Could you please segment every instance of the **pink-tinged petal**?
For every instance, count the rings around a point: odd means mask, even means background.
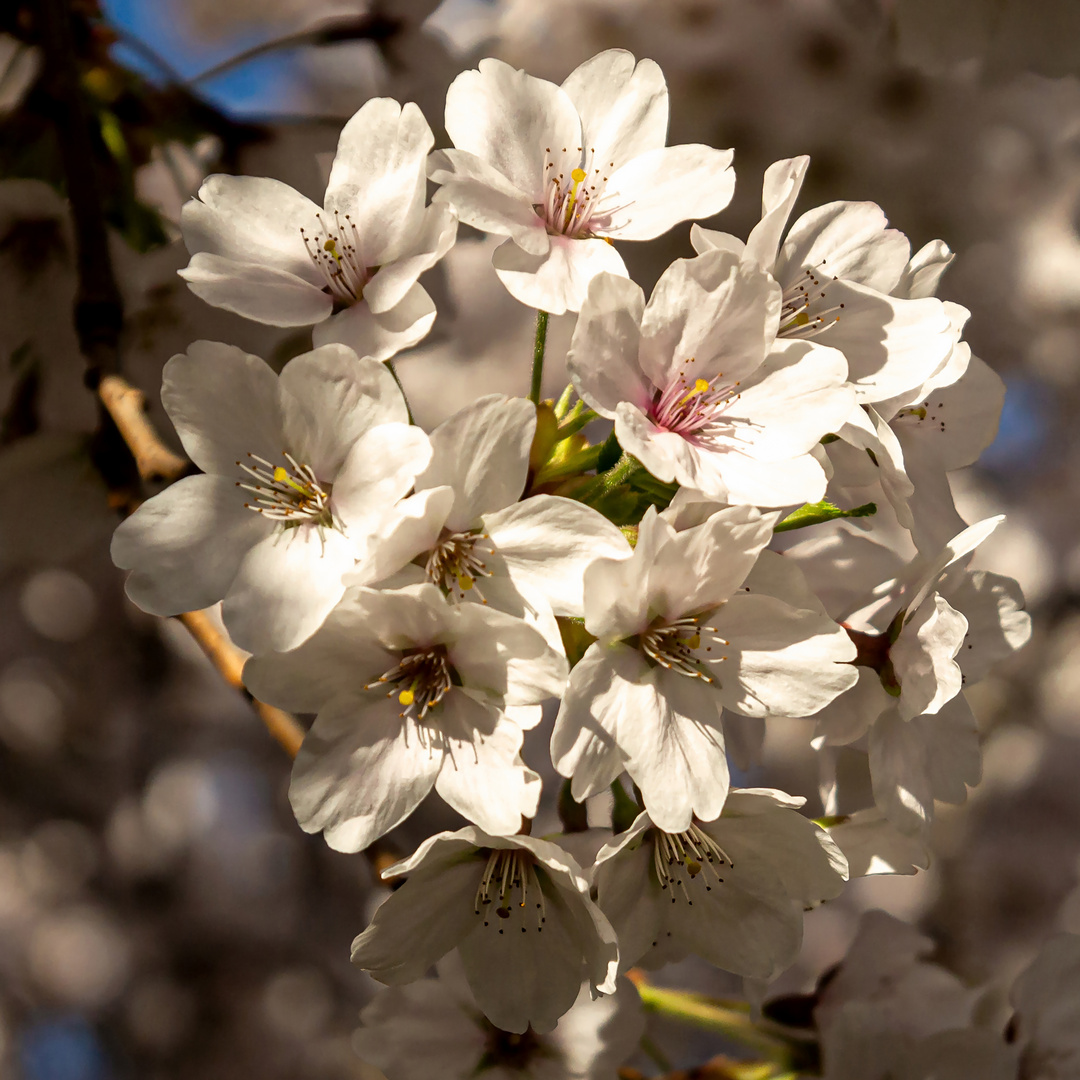
[[[592,279],[575,328],[567,360],[569,374],[579,394],[588,405],[605,417],[612,419],[620,402],[630,402],[640,410],[648,409],[656,389],[639,365],[640,326],[645,305],[644,294],[637,284],[622,275],[603,273]]]
[[[476,527],[481,515],[502,509],[516,502],[522,493],[528,473],[528,459],[536,424],[536,409],[528,400],[488,394],[467,406],[439,425],[431,434],[432,462],[417,479],[417,490],[445,485],[454,489],[455,505],[447,521],[448,529],[459,531]]]
[[[203,180],[197,198],[186,203],[181,213],[181,228],[186,246],[191,253],[208,252],[242,263],[254,263],[294,274],[312,283],[320,283],[322,278],[308,254],[300,233],[301,227],[311,231],[317,224],[318,206],[283,182],[271,178],[214,174]]]
[[[577,112],[567,94],[555,84],[531,76],[497,59],[488,58],[481,61],[478,69],[461,72],[447,90],[445,128],[456,148],[473,154],[496,168],[535,203],[544,202],[546,167],[553,154],[572,154],[581,146],[581,127]]]
[[[234,347],[215,342],[197,341],[185,353],[172,357],[163,368],[162,402],[189,457],[201,470],[239,480],[247,478],[237,465],[248,462],[251,453],[276,463],[280,459],[284,437],[277,376],[263,360]]]
[[[490,707],[476,701],[463,691],[452,690],[439,706],[438,727],[445,741],[445,756],[434,787],[441,798],[466,818],[494,835],[511,835],[520,829],[523,817],[530,818],[536,814],[541,788],[539,775],[525,767],[518,756],[523,738],[521,730]]]
[[[338,344],[328,344],[290,360],[282,371],[279,382],[287,447],[302,464],[310,465],[320,480],[333,482],[356,441],[375,426],[389,423],[408,424],[408,412],[401,392],[386,366],[368,357],[360,357],[349,348]]]
[[[900,280],[908,263],[910,246],[903,233],[887,227],[887,218],[875,203],[838,201],[820,206],[802,215],[792,226],[776,261],[776,277],[786,286],[795,283],[806,268],[861,284],[882,293],[890,293]]]
[[[406,249],[394,260],[383,264],[364,288],[364,298],[371,310],[377,314],[390,310],[400,303],[421,274],[435,265],[453,247],[457,231],[457,220],[448,206],[434,205],[424,210],[418,225],[418,230]]]
[[[327,844],[336,851],[359,852],[409,816],[434,785],[445,752],[407,716],[403,718],[397,700],[373,694],[337,697],[322,709],[305,738],[295,762],[289,791],[290,802],[300,827],[307,833],[323,832]]]
[[[343,574],[354,565],[353,547],[342,534],[333,529],[310,525],[302,525],[288,529],[279,529],[251,549],[241,564],[236,577],[224,599],[222,616],[230,635],[239,646],[251,652],[286,651],[299,645],[321,626],[344,592]]]
[[[381,314],[373,314],[365,302],[359,302],[319,324],[313,331],[313,343],[317,346],[332,343],[340,343],[352,348],[359,356],[381,361],[390,359],[398,353],[419,343],[430,331],[435,319],[436,309],[431,297],[418,283],[411,287],[397,306]]]
[[[545,222],[534,210],[534,200],[516,187],[496,168],[472,154],[463,151],[445,150],[431,155],[430,178],[441,186],[433,197],[434,204],[447,204],[462,222],[489,233],[509,236],[525,251],[538,255],[546,253],[550,244]]]
[[[636,64],[633,54],[621,49],[610,49],[598,54],[577,67],[561,85],[582,119],[583,145],[590,159],[615,169],[644,152],[665,147],[668,122],[668,91],[662,71],[654,61],[645,58]]]
[[[585,301],[590,282],[599,274],[607,273],[627,277],[627,271],[621,257],[612,245],[599,238],[572,238],[565,236],[551,236],[549,249],[545,255],[531,255],[509,240],[496,249],[492,259],[497,275],[512,296],[525,305],[557,315],[570,311],[579,311]]]
[[[240,262],[211,253],[195,253],[187,267],[179,272],[195,295],[211,305],[267,325],[283,327],[314,325],[331,315],[333,300],[318,284],[309,282],[289,271],[249,262]]]
[[[764,175],[762,195],[762,218],[748,236],[746,248],[747,257],[753,259],[759,266],[771,272],[775,267],[781,239],[792,209],[799,195],[810,161],[808,156],[803,155],[795,158],[778,161],[769,166]]]
[[[357,227],[364,266],[380,266],[399,257],[411,245],[421,221],[426,189],[426,161],[435,139],[417,104],[409,102],[403,107],[390,98],[370,98],[342,129],[324,200],[330,218],[337,210],[343,219],[347,213]]]
[[[731,164],[734,152],[697,144],[687,144],[651,150],[637,156],[611,174],[594,214],[599,229],[605,235],[624,240],[650,240],[662,235],[681,221],[709,217],[726,208],[734,193],[735,177]]]
[[[181,479],[147,501],[117,527],[112,540],[111,555],[116,566],[133,571],[126,584],[127,595],[141,609],[157,615],[170,616],[211,606],[225,595],[246,552],[275,528],[272,524],[242,505],[245,499],[232,480],[215,476],[192,476]]]
[[[769,274],[728,251],[715,251],[690,259],[677,260],[667,268],[655,286],[641,321],[640,365],[656,385],[665,388],[677,380],[684,380],[692,388],[696,379],[720,379],[726,386],[746,377],[760,366],[775,336],[781,306],[781,290]]]

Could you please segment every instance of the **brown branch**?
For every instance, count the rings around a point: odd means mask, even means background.
[[[204,611],[194,611],[179,615],[178,619],[196,641],[227,683],[248,697],[270,734],[294,759],[304,738],[304,730],[293,716],[275,707],[254,699],[243,686],[242,675],[244,656],[217,627]]]
[[[175,454],[163,444],[147,416],[145,395],[119,375],[110,374],[103,377],[98,387],[98,396],[111,417],[134,459],[140,478],[145,481],[161,480],[172,481],[183,475],[191,467],[186,459]]]

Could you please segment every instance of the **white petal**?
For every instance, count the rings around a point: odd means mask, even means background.
[[[812,715],[858,682],[858,672],[851,663],[857,652],[844,630],[827,617],[812,611],[797,610],[772,597],[739,592],[708,619],[717,632],[717,640],[712,642],[713,652],[704,658],[710,670],[715,669],[725,707],[752,716],[782,715],[801,716]]]
[[[943,274],[955,257],[946,244],[940,240],[935,240],[928,243],[912,256],[897,285],[892,291],[895,296],[909,298],[920,298],[936,295],[938,285]]]
[[[280,529],[253,547],[244,559],[223,603],[222,616],[231,636],[239,646],[251,652],[284,651],[298,646],[319,628],[344,593],[343,574],[354,565],[353,548],[337,530],[308,525],[288,529]]]
[[[741,257],[745,251],[746,246],[744,241],[730,234],[703,228],[695,222],[691,227],[690,237],[692,246],[695,252],[700,255],[715,250],[729,251]]]
[[[368,430],[352,446],[334,482],[330,506],[344,524],[346,533],[360,555],[368,552],[373,530],[382,530],[387,523],[387,507],[394,507],[412,488],[415,477],[431,460],[431,444],[425,433],[417,427],[402,423],[383,423]],[[408,562],[421,548],[403,561]]]
[[[935,714],[918,716],[909,722],[917,731],[927,745],[927,763],[931,789],[935,799],[955,805],[966,802],[968,787],[976,787],[981,780],[982,758],[978,728],[973,712],[963,694],[958,694]]]
[[[614,928],[618,937],[620,953],[620,970],[625,971],[643,959],[651,966],[649,954],[656,947],[664,923],[662,905],[666,899],[652,879],[653,843],[652,837],[640,838],[640,830],[632,830],[615,838],[598,857],[594,879],[598,890],[597,901]],[[652,823],[646,815],[642,815],[647,825]]]
[[[564,236],[550,236],[550,249],[543,255],[528,254],[510,239],[494,252],[492,263],[500,280],[514,298],[525,305],[557,315],[570,311],[579,311],[586,297],[590,281],[601,273],[611,273],[626,277],[627,273],[621,257],[612,245],[599,238],[576,239]]]
[[[357,225],[364,266],[380,266],[399,257],[409,247],[420,224],[426,189],[426,161],[435,139],[417,104],[409,102],[403,107],[390,98],[373,98],[364,103],[342,129],[325,196],[328,216],[338,210],[343,218],[347,213]]]
[[[926,869],[929,864],[929,853],[925,845],[917,839],[900,832],[875,807],[856,812],[848,819],[829,829],[830,835],[847,857],[852,878],[885,874],[912,875],[919,869]]]
[[[518,756],[522,742],[522,732],[516,725],[461,692],[451,691],[439,706],[439,728],[446,740],[445,758],[435,784],[437,793],[454,809],[491,834],[514,834],[521,826],[523,817],[532,817],[536,813],[541,787],[539,775],[525,767]]]
[[[906,834],[920,833],[934,817],[934,802],[926,744],[919,729],[902,719],[896,710],[891,710],[878,720],[870,730],[868,748],[875,801],[889,820]]]
[[[959,693],[962,683],[961,669],[955,658],[962,645],[968,629],[967,619],[936,593],[929,602],[922,605],[905,625],[899,637],[890,649],[890,656],[901,687],[900,712],[906,721],[923,713],[936,713],[943,704]]]
[[[944,572],[980,545],[1005,520],[1004,515],[997,515],[973,524],[955,536],[928,560],[917,560],[908,568],[908,579],[905,585],[905,602],[909,620],[928,596]]]
[[[306,736],[294,764],[288,797],[299,824],[307,833],[323,832],[327,844],[336,851],[350,852],[362,850],[410,815],[432,788],[445,754],[440,746],[434,745],[430,732],[422,736],[412,719],[400,717],[401,709],[396,700],[372,693],[363,697],[337,697],[322,709]]]
[[[489,58],[481,61],[478,70],[465,71],[457,76],[446,93],[445,126],[450,139],[458,149],[470,152],[496,168],[535,203],[543,202],[546,163],[552,153],[571,151],[580,146],[581,128],[577,112],[567,94],[554,84],[519,71],[499,60]]]
[[[556,615],[583,617],[583,579],[586,568],[598,558],[630,558],[631,550],[621,531],[593,509],[575,501],[555,496],[539,495],[486,515],[483,522],[484,531],[490,536],[513,582],[544,596]]]
[[[446,485],[455,491],[455,505],[447,521],[447,528],[457,532],[475,527],[481,515],[502,509],[515,503],[522,493],[528,473],[528,460],[536,423],[535,407],[528,400],[488,394],[451,416],[431,433],[432,463],[417,479],[417,490]]]
[[[792,209],[799,195],[810,161],[807,155],[778,161],[769,166],[764,174],[762,197],[762,218],[750,233],[746,247],[746,254],[765,270],[772,271],[776,264],[780,241]]]
[[[247,479],[238,467],[238,460],[247,463],[250,452],[276,463],[280,458],[283,436],[277,376],[264,361],[237,348],[216,342],[198,341],[189,346],[187,353],[172,357],[163,368],[162,402],[189,457],[201,470],[235,479]]]
[[[126,584],[127,594],[137,606],[156,615],[169,616],[210,606],[225,595],[246,552],[273,529],[273,525],[243,506],[243,497],[231,480],[214,476],[192,476],[183,478],[145,502],[115,530],[110,553],[116,566],[133,571]]]
[[[318,206],[286,184],[271,178],[214,174],[203,180],[197,198],[186,203],[182,210],[181,227],[186,245],[191,253],[208,252],[243,263],[253,263],[283,270],[317,284],[321,278],[306,250],[300,231],[302,227],[310,230],[317,225]]]
[[[285,365],[279,381],[287,446],[302,463],[310,465],[320,479],[333,482],[345,459],[358,439],[376,425],[393,423],[408,424],[408,413],[400,389],[384,365],[367,357],[360,357],[347,347],[329,344],[294,358]]]
[[[450,209],[443,205],[432,205],[424,211],[418,223],[416,232],[403,252],[394,260],[381,263],[377,272],[364,287],[364,298],[371,310],[377,314],[389,311],[402,301],[419,276],[438,262],[453,247],[457,231],[457,220]]]
[[[779,318],[781,291],[774,279],[752,264],[744,264],[733,252],[717,250],[688,260],[676,260],[662,275],[652,293],[642,319],[640,364],[655,384],[663,388],[682,378],[692,387],[696,378],[708,380],[721,376],[728,386],[756,371],[773,342]]]
[[[435,320],[436,310],[430,296],[419,284],[415,284],[407,292],[401,302],[389,310],[378,314],[373,314],[365,303],[359,302],[319,324],[313,329],[313,341],[316,346],[332,343],[341,343],[351,348],[360,356],[366,356],[379,361],[388,360],[401,351],[417,344],[428,334]]]
[[[533,199],[518,188],[494,166],[465,151],[446,150],[436,152],[431,159],[431,179],[442,186],[433,197],[433,203],[448,205],[462,222],[489,233],[510,236],[523,250],[541,256],[548,250],[550,243],[544,219],[535,212]]]
[[[611,419],[620,402],[627,400],[643,411],[651,402],[655,389],[651,380],[641,370],[638,360],[641,321],[645,305],[644,294],[637,284],[624,276],[605,273],[592,278],[574,331],[567,359],[567,367],[571,380],[582,399],[602,416]]]
[[[821,273],[853,281],[887,294],[897,285],[907,265],[910,249],[907,239],[901,232],[887,228],[887,219],[879,207],[873,203],[839,201],[820,206],[802,215],[791,227],[776,264],[776,277],[785,285],[793,283],[805,268],[820,269]]]
[[[947,592],[950,604],[963,614],[968,623],[968,630],[958,657],[968,684],[980,681],[1000,662],[1025,645],[1030,640],[1032,628],[1031,618],[1023,609],[1023,595],[1019,585],[1014,579],[983,571],[976,571],[965,575],[961,584]]]
[[[179,272],[195,295],[211,305],[264,324],[281,327],[304,326],[320,323],[332,313],[333,299],[317,284],[309,282],[286,270],[254,263],[240,262],[211,253],[195,253],[187,267]]]
[[[643,152],[664,147],[666,141],[668,118],[668,92],[662,71],[654,61],[645,59],[636,64],[633,54],[621,49],[610,49],[598,54],[577,67],[563,83],[562,87],[580,114],[583,132],[583,145],[595,161],[605,163],[613,160],[615,168]]]
[[[681,221],[709,217],[724,209],[731,200],[735,185],[735,176],[731,164],[734,151],[717,149],[701,144],[686,144],[654,149],[638,155],[611,173],[603,195],[594,214],[594,221],[608,215],[610,223],[597,225],[604,235],[626,240],[650,240],[662,235]]]

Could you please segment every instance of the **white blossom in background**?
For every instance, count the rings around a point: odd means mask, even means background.
[[[593,280],[574,333],[567,365],[578,394],[600,415],[613,420],[620,445],[662,481],[674,481],[728,502],[770,507],[818,501],[825,493],[826,475],[817,457],[819,439],[842,424],[856,404],[842,353],[812,342],[775,340],[781,290],[768,274],[724,250],[676,262],[662,274],[647,304],[639,285],[608,273]]]
[[[652,820],[662,829],[678,833],[690,827],[693,815],[707,822],[720,815],[727,793],[728,772],[720,710],[752,716],[813,714],[856,682],[855,649],[843,630],[821,610],[811,610],[779,582],[778,595],[748,595],[745,584],[763,547],[771,540],[775,517],[744,506],[719,510],[702,524],[680,531],[651,507],[640,524],[637,544],[630,559],[595,561],[585,572],[585,628],[598,639],[571,672],[551,740],[552,760],[559,773],[572,779],[572,794],[578,802],[603,790],[626,769],[639,786]]]
[[[627,277],[626,269],[611,240],[652,240],[682,221],[711,216],[726,207],[734,191],[732,152],[695,144],[667,147],[668,93],[662,72],[652,60],[637,61],[624,50],[606,50],[582,64],[559,86],[489,58],[457,77],[447,93],[445,126],[455,148],[437,152],[431,160],[431,178],[441,186],[434,201],[449,204],[462,221],[488,232],[509,237],[492,258],[497,273],[511,294],[524,304],[556,314],[580,310],[590,280],[602,271]]]
[[[889,820],[905,832],[919,831],[932,819],[934,799],[962,804],[968,787],[979,783],[981,755],[974,715],[960,691],[965,680],[980,680],[994,664],[1026,644],[1031,626],[1015,581],[998,575],[965,570],[971,553],[1002,521],[993,517],[962,531],[931,558],[920,557],[907,564],[885,545],[844,531],[793,546],[785,555],[803,568],[831,615],[843,624],[858,647],[858,684],[819,714],[815,745],[821,748],[855,743],[865,736],[876,801]]]
[[[521,763],[522,729],[538,722],[540,709],[527,708],[563,691],[567,662],[526,622],[481,605],[451,605],[434,585],[425,583],[396,590],[350,589],[318,633],[292,652],[256,656],[245,664],[244,682],[258,698],[291,710],[319,713],[294,762],[289,798],[301,827],[310,832],[323,831],[328,845],[340,851],[359,851],[406,818],[432,789],[465,817],[496,833],[511,833],[536,812],[540,791],[539,776]]]
[[[1008,1037],[1019,1057],[1019,1080],[1067,1080],[1080,1074],[1080,935],[1060,934],[1048,941],[1033,961],[1014,982],[1010,996],[1015,1014],[1009,1026]]]
[[[618,934],[622,970],[640,963],[651,969],[694,953],[723,969],[754,978],[772,979],[796,958],[802,941],[803,909],[839,895],[848,874],[847,860],[827,833],[797,811],[806,801],[771,789],[732,789],[719,816],[710,822],[692,821],[687,829],[672,833],[657,828],[647,812],[599,852],[592,874],[599,904]]]
[[[382,903],[368,928],[353,942],[352,961],[388,986],[412,983],[452,949],[458,948],[466,980],[479,1008],[491,1023],[507,1032],[522,1033],[529,1027],[541,1035],[552,1030],[578,998],[582,982],[588,982],[592,993],[613,994],[617,988],[618,949],[613,929],[589,895],[589,885],[574,859],[554,843],[524,835],[494,837],[472,826],[453,833],[441,833],[427,839],[411,857],[385,870],[384,878],[408,874],[407,880]]]
[[[620,530],[592,508],[570,499],[542,494],[522,499],[529,473],[529,455],[536,428],[536,408],[525,399],[488,394],[447,419],[431,433],[432,462],[416,479],[415,492],[388,517],[370,554],[346,579],[353,584],[370,584],[426,580],[438,586],[451,600],[483,603],[534,623],[556,650],[563,648],[555,616],[582,617],[585,568],[598,558],[628,558],[631,550]]]
[[[279,377],[263,360],[222,343],[198,342],[165,364],[161,399],[187,453],[203,474],[184,477],[143,504],[115,530],[111,551],[115,565],[128,570],[127,594],[142,610],[165,616],[205,608],[223,599],[223,622],[238,645],[254,652],[294,648],[316,631],[344,593],[343,574],[353,567],[388,503],[404,495],[431,458],[430,444],[422,430],[408,425],[405,401],[386,367],[341,345],[327,345],[291,360]]]
[[[910,246],[904,234],[888,227],[884,212],[874,203],[837,201],[807,211],[784,232],[811,160],[804,156],[775,162],[765,173],[761,219],[745,243],[733,236],[692,226],[691,239],[699,254],[718,249],[735,253],[746,263],[768,272],[782,287],[782,302],[775,331],[781,339],[812,339],[841,350],[848,360],[849,378],[860,404],[869,404],[910,391],[922,384],[948,357],[953,346],[952,325],[942,302],[930,297],[897,297],[891,294],[917,272],[910,267]]]
[[[439,261],[455,242],[457,223],[446,205],[425,206],[427,157],[435,139],[418,107],[379,97],[365,103],[342,130],[322,208],[284,183],[270,178],[218,175],[206,178],[197,197],[185,205],[180,225],[192,259],[181,275],[202,300],[253,320],[276,326],[314,326],[314,344],[339,342],[382,361],[424,339],[435,319],[434,302],[416,279]]]
[[[479,1074],[490,1080],[616,1080],[618,1067],[634,1053],[645,1028],[638,992],[628,980],[620,977],[614,994],[593,998],[586,982],[573,1005],[552,1031],[540,1035],[530,1029],[518,1034],[496,1028],[479,1013],[456,953],[450,953],[436,965],[438,976],[383,990],[361,1013],[362,1027],[354,1034],[353,1045],[362,1059],[378,1067],[388,1080],[428,1080],[435,1075],[450,1080],[471,1080]]]

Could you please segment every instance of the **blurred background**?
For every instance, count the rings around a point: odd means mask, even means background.
[[[980,555],[980,565],[1020,579],[1037,627],[1032,645],[970,694],[985,737],[985,780],[963,808],[942,808],[928,872],[854,882],[843,898],[808,915],[804,955],[776,989],[805,989],[846,951],[861,911],[880,906],[930,932],[944,962],[966,980],[1007,982],[1056,928],[1080,932],[1080,422],[1080,5],[1070,0],[351,0],[73,0],[81,87],[96,122],[94,166],[104,179],[113,259],[124,296],[123,371],[152,401],[160,430],[168,432],[157,399],[162,363],[198,337],[230,341],[279,365],[309,346],[310,337],[256,325],[200,303],[175,275],[188,259],[175,227],[180,207],[210,170],[274,176],[319,199],[341,124],[371,95],[418,101],[441,144],[442,95],[455,74],[490,54],[556,81],[598,50],[619,46],[661,64],[672,92],[670,140],[735,148],[736,200],[711,226],[744,235],[758,217],[762,171],[775,159],[808,152],[813,161],[798,209],[839,198],[875,200],[916,247],[939,236],[958,254],[940,293],[972,310],[966,337],[1009,385],[1000,434],[978,466],[954,477],[959,506],[969,521],[1004,510],[1010,518]],[[76,284],[73,240],[32,0],[9,0],[0,13],[0,877],[0,1076],[31,1080],[377,1079],[349,1047],[357,1013],[376,985],[348,964],[349,944],[382,896],[363,857],[339,856],[295,827],[286,798],[290,762],[239,695],[222,682],[180,625],[147,617],[127,602],[107,549],[117,510],[93,464],[101,448],[71,315]],[[440,310],[432,336],[397,365],[419,421],[428,427],[483,392],[526,393],[534,317],[506,294],[490,269],[491,242],[463,227],[461,242],[425,281]],[[771,727],[762,768],[748,778],[818,799],[806,720]],[[690,254],[687,225],[623,253],[646,290],[672,258]],[[653,1034],[677,1065],[699,1061],[720,1049],[713,1038],[658,1024]],[[664,971],[663,981],[724,994],[740,991],[736,981],[690,962]],[[537,834],[558,829],[544,727],[527,743],[526,758],[549,782]],[[454,816],[433,802],[389,839],[403,853]],[[552,321],[545,390],[558,394],[573,316]]]

